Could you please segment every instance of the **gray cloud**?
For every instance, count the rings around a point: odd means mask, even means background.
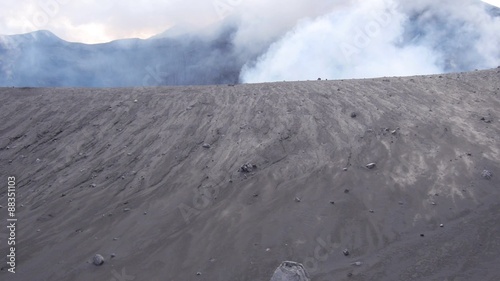
[[[500,64],[500,18],[491,16],[482,2],[473,0],[445,1],[403,1],[375,0],[353,2],[348,6],[311,20],[303,21],[278,41],[272,44],[266,53],[262,55],[255,61],[246,64],[241,75],[241,81],[249,82],[314,79],[318,77],[331,78],[353,78],[434,73],[493,67]]]

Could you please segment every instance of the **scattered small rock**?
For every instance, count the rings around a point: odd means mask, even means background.
[[[244,173],[248,173],[253,172],[254,169],[257,169],[257,165],[248,163],[244,164],[244,165],[240,167],[238,171]]]
[[[356,118],[357,116],[356,112],[352,112],[350,116],[352,117],[350,118]]]
[[[371,213],[375,213],[373,212],[375,211],[370,209],[369,212]]]
[[[201,272],[197,272],[196,275],[199,276],[203,274]]]
[[[321,78],[316,79],[319,81],[321,81]]]
[[[117,237],[113,238],[113,241],[116,241],[120,238],[115,238]]]
[[[301,200],[299,197],[295,197],[295,201],[298,202],[302,201]]]
[[[112,258],[116,257],[116,255],[117,254],[113,253],[109,256]]]
[[[482,171],[481,176],[485,179],[489,180],[491,179],[493,175],[491,171],[485,169],[485,170]]]
[[[96,186],[96,184],[91,184],[90,187],[95,188]]]
[[[134,103],[137,103],[139,101],[136,99],[135,98]]]
[[[366,165],[366,168],[371,169],[375,168],[376,164],[374,163],[370,163]]]
[[[147,215],[147,212],[144,212],[143,215]]]
[[[210,149],[208,148],[212,147],[209,145],[211,144],[205,143],[201,146],[204,148]]]
[[[345,193],[349,193],[351,191],[349,189],[345,189],[344,192]]]
[[[422,233],[422,234],[419,235],[422,237],[426,236]]]
[[[352,265],[359,266],[363,265],[361,264],[363,263],[359,261],[355,261],[357,262],[352,263]]]
[[[268,252],[272,250],[270,248],[266,248],[265,251]]]
[[[349,253],[348,249],[344,249],[343,252],[343,253],[345,256],[349,256],[350,255],[350,251]]]
[[[334,205],[336,203],[334,201],[330,201],[330,204]]]
[[[132,209],[128,208],[124,208],[123,211],[126,212],[130,211]]]
[[[99,266],[103,264],[104,263],[104,259],[102,255],[98,254],[96,254],[93,258],[93,263],[94,265]]]
[[[483,117],[479,120],[486,122],[484,123],[491,123],[492,121],[493,120],[487,117]]]
[[[347,171],[348,169],[347,168],[343,168],[343,171]]]
[[[440,224],[440,227],[444,227],[444,224]]]

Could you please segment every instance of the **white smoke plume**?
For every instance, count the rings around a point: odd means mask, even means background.
[[[425,0],[412,1],[374,0],[372,1],[351,1],[346,7],[337,7],[327,14],[311,19],[303,20],[296,25],[294,29],[272,44],[265,53],[256,60],[248,63],[243,67],[240,77],[241,82],[255,82],[314,79],[321,77],[331,79],[362,78],[399,75],[397,76],[461,71],[494,67],[500,64],[500,18],[490,13],[484,3],[476,0],[438,1]]]

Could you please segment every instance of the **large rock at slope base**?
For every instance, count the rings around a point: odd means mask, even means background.
[[[304,268],[302,264],[291,261],[284,261],[275,271],[270,281],[310,281],[309,275]]]

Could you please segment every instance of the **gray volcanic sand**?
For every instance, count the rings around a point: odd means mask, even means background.
[[[7,176],[17,177],[17,262],[15,275],[7,272],[7,264],[1,264],[0,280],[269,280],[277,266],[284,260],[302,262],[313,280],[500,280],[500,68],[466,73],[426,76],[335,81],[320,81],[186,87],[95,89],[0,88],[0,170],[4,181],[0,194],[2,225],[6,225]],[[7,256],[6,228],[2,226],[1,254]],[[94,254],[101,254],[106,259],[102,267],[91,264]],[[249,173],[240,172],[239,168],[246,163],[257,165]],[[490,180],[480,176],[485,169],[494,174]],[[366,169],[365,164],[376,163],[375,169]]]

